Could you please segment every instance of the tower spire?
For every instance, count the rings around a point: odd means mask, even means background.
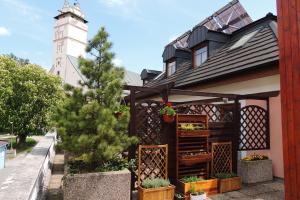
[[[69,3],[68,0],[64,0],[64,7],[69,7]]]
[[[75,0],[74,6],[80,10],[80,5],[79,0]]]

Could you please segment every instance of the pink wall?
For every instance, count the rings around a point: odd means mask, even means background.
[[[269,156],[273,163],[273,170],[274,176],[282,178],[284,178],[283,157],[282,136],[282,132],[281,111],[281,100],[279,95],[278,97],[270,98],[270,150],[251,151],[247,152],[247,155],[255,153],[259,154],[263,154]],[[247,100],[245,105],[257,105],[266,108],[266,103],[263,101],[251,100]]]

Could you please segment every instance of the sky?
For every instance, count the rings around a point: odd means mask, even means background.
[[[113,46],[112,50],[116,55],[114,62],[124,67],[128,70],[140,73],[144,68],[162,70],[163,66],[162,59],[162,54],[165,45],[178,36],[191,29],[200,22],[231,1],[229,0],[119,0],[79,0],[82,10],[87,17],[89,29],[88,38],[92,38],[100,27],[104,25],[110,36],[109,40],[113,42]],[[21,58],[27,58],[33,63],[38,64],[47,69],[51,69],[52,63],[53,39],[54,31],[53,27],[55,22],[53,17],[58,14],[58,10],[62,8],[64,0],[0,0],[0,54],[7,54],[12,53]],[[263,17],[269,12],[276,14],[276,0],[239,0],[253,20],[256,20]],[[74,0],[69,0],[70,4],[74,3]]]

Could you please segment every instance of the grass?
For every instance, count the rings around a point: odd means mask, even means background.
[[[37,141],[32,138],[28,137],[26,139],[26,143],[24,145],[20,146],[16,144],[16,142],[15,138],[13,138],[12,142],[12,146],[14,150],[15,148],[17,152],[17,154],[25,152],[29,153],[37,143]],[[9,141],[8,149],[10,149],[10,144],[11,140],[9,138],[8,142]]]

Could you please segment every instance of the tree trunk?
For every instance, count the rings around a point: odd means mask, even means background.
[[[26,139],[27,135],[21,134],[17,136],[17,146],[24,146],[26,143]]]

